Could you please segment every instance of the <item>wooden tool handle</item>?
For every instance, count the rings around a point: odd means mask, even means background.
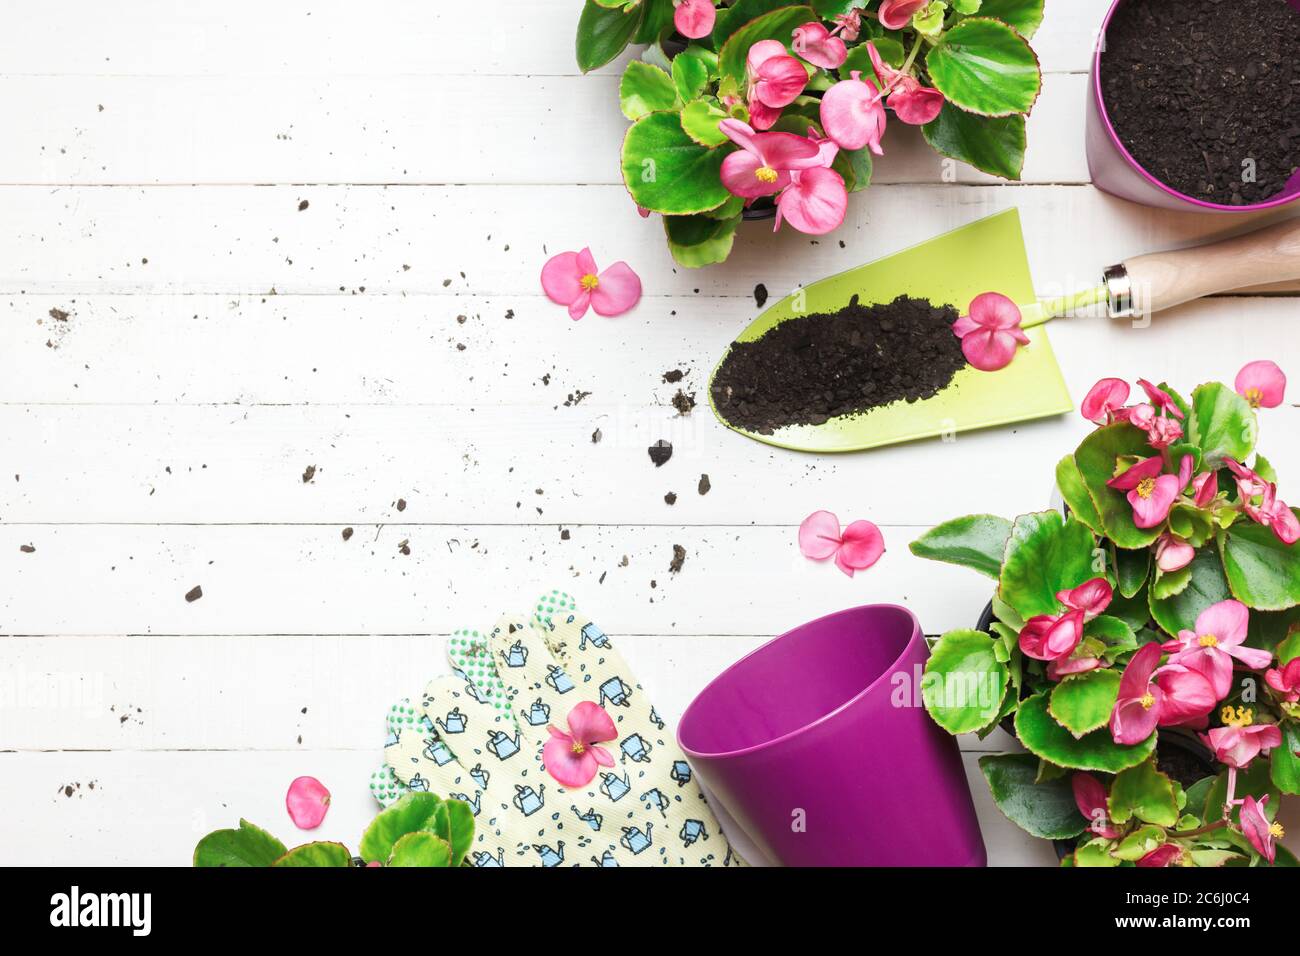
[[[1209,295],[1300,280],[1300,217],[1258,231],[1217,243],[1175,251],[1141,256],[1125,261],[1137,313],[1147,315]]]

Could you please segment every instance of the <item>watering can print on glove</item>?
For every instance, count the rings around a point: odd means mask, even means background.
[[[533,618],[504,617],[490,633],[456,632],[448,648],[455,675],[433,679],[417,706],[402,702],[390,711],[386,769],[375,775],[385,786],[372,785],[377,797],[388,797],[413,784],[466,801],[475,810],[477,828],[468,859],[476,866],[742,866],[745,862],[731,849],[675,741],[603,631],[578,615],[569,596],[554,591],[538,601]],[[586,786],[566,788],[546,771],[541,757],[552,724],[562,728],[575,705],[583,701],[603,707],[614,723],[618,737],[605,745],[616,765],[602,768]]]

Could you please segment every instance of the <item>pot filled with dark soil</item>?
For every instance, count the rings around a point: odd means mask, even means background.
[[[1132,201],[1164,208],[1226,212],[1249,212],[1281,206],[1300,197],[1300,0],[1176,0],[1116,0],[1105,20],[1093,62],[1088,108],[1087,150],[1091,177],[1099,188]]]

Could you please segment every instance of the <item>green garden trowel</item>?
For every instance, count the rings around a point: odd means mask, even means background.
[[[1020,304],[1024,328],[1030,340],[1007,368],[989,374],[968,366],[957,373],[947,387],[928,400],[896,403],[812,426],[787,426],[766,435],[735,427],[718,411],[710,380],[709,396],[715,415],[730,428],[758,441],[796,451],[849,452],[1058,415],[1073,410],[1072,402],[1043,324],[1052,319],[1104,302],[1114,319],[1146,315],[1221,291],[1278,291],[1300,278],[1300,218],[1226,241],[1189,249],[1139,257],[1106,270],[1103,285],[1069,297],[1039,302],[1031,278],[1018,209],[1009,209],[890,256],[805,286],[799,312],[791,296],[771,306],[738,336],[737,343],[753,342],[778,324],[799,315],[838,311],[856,294],[863,303],[889,302],[903,294],[963,309],[980,293],[998,291]]]

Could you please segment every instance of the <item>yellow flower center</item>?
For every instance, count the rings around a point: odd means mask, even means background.
[[[1156,483],[1154,478],[1149,477],[1141,480],[1137,486],[1136,490],[1138,495],[1144,499],[1149,499],[1153,493]]]
[[[586,747],[580,742],[574,741],[571,748],[572,753],[579,755],[584,754]]]
[[[1251,406],[1255,408],[1259,408],[1263,397],[1260,389],[1252,387],[1246,390],[1245,396]]]
[[[770,167],[765,166],[758,168],[755,172],[755,176],[759,181],[770,184],[776,182],[778,178],[778,174],[776,170]]]
[[[1276,839],[1282,839],[1285,835],[1285,830],[1282,824],[1278,822],[1273,822],[1270,827],[1270,834]]]
[[[1198,643],[1202,647],[1213,647],[1217,646],[1218,642],[1217,636],[1213,634],[1207,634],[1199,637]]]
[[[1240,727],[1248,727],[1253,725],[1253,708],[1235,707],[1228,705],[1222,708],[1220,716],[1225,726]]]
[[[599,284],[599,279],[597,275],[593,274],[587,274],[581,278],[580,283],[583,290],[590,292],[596,288]]]
[[[1154,706],[1155,700],[1154,696],[1150,693],[1148,693],[1139,700],[1144,709],[1149,710]]]

